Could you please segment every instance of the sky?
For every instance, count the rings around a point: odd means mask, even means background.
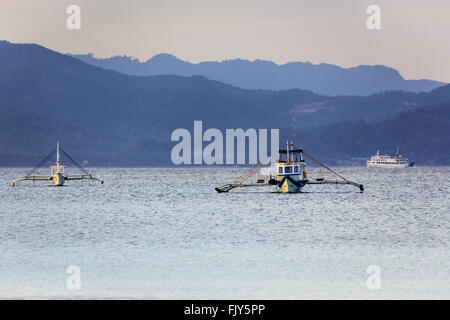
[[[216,61],[238,58],[251,60],[260,59],[273,61],[279,64],[294,61],[308,61],[315,64],[330,63],[346,67],[381,64],[395,68],[407,79],[429,79],[450,82],[450,0],[307,0],[126,0],[38,0],[0,0],[0,39],[18,43],[36,43],[59,52],[78,54],[91,53],[102,58],[118,55],[128,55],[144,61],[159,53],[169,53],[189,62]],[[81,10],[81,30],[69,30],[66,26],[67,15],[66,10],[69,5],[78,5]],[[365,24],[369,16],[366,12],[368,5],[378,5],[381,10],[381,30],[369,30]]]

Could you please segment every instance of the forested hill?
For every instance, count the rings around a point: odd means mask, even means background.
[[[450,101],[447,102],[404,112],[390,119],[374,123],[369,123],[365,121],[346,121],[337,123],[321,128],[298,132],[296,139],[303,147],[319,157],[325,158],[334,163],[349,163],[350,158],[369,157],[378,151],[392,155],[396,153],[397,146],[400,146],[400,152],[408,156],[410,160],[415,160],[418,165],[450,165]],[[289,128],[283,131],[285,136],[289,136]]]
[[[248,90],[235,87],[199,76],[188,77],[174,76],[131,76],[89,65],[78,60],[33,44],[13,44],[2,40],[0,47],[0,165],[33,165],[53,149],[59,139],[64,149],[76,159],[92,165],[149,166],[171,165],[170,151],[174,144],[170,140],[171,132],[178,128],[192,129],[194,120],[202,120],[205,128],[283,128],[293,125],[308,138],[301,138],[302,143],[307,144],[309,140],[319,142],[321,133],[327,136],[337,136],[339,130],[352,134],[360,120],[366,121],[365,125],[376,129],[377,122],[398,126],[392,119],[402,112],[423,108],[421,112],[427,113],[428,105],[450,100],[450,84],[428,92],[414,93],[400,91],[379,93],[366,97],[349,96],[343,97],[326,96],[299,89],[283,91],[261,90]],[[336,153],[332,150],[352,150],[359,137],[342,135],[342,139],[337,139],[334,148],[323,149],[322,155],[323,159],[345,158],[354,154],[361,155],[358,149],[353,153]],[[421,129],[424,135],[423,139],[431,138],[437,121],[443,119],[422,117],[427,121],[420,124],[430,129]],[[436,164],[447,162],[436,147],[427,156],[429,161]],[[411,134],[405,136],[403,142],[392,143],[414,147],[418,137]],[[380,135],[379,140],[375,140],[373,149],[382,148],[384,137]],[[424,148],[418,145],[416,150],[407,150],[413,155]],[[411,123],[409,130],[415,130],[417,123]],[[375,152],[371,147],[367,149],[368,154]],[[331,144],[327,139],[323,145]],[[385,136],[390,141],[394,140],[389,136]],[[444,120],[447,114],[441,114]]]

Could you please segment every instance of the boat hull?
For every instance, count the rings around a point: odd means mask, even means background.
[[[54,186],[63,186],[65,181],[65,180],[64,176],[60,173],[55,173],[51,178],[51,184]]]
[[[288,176],[286,176],[278,183],[278,187],[279,187],[281,192],[284,193],[300,193],[302,189],[306,183],[306,181],[302,180],[297,181],[292,178]]]

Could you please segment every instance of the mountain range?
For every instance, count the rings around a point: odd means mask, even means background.
[[[322,160],[335,163],[353,157],[369,156],[378,150],[391,150],[399,144],[404,153],[413,155],[416,161],[428,164],[449,164],[449,116],[450,84],[425,92],[390,91],[364,96],[330,96],[299,89],[283,90],[257,90],[243,89],[199,76],[188,77],[172,75],[146,76],[133,76],[94,66],[35,44],[16,44],[0,41],[0,165],[20,165],[31,166],[45,156],[59,140],[65,150],[75,158],[90,165],[105,166],[171,166],[170,152],[175,143],[170,141],[171,132],[178,128],[192,129],[194,120],[202,120],[204,128],[281,128],[282,140],[292,136],[312,154],[319,154]]]
[[[89,64],[107,69],[114,70],[125,74],[145,76],[156,75],[175,75],[186,76],[201,75],[211,80],[215,80],[245,89],[287,90],[297,88],[307,90],[326,95],[368,95],[383,91],[398,90],[414,92],[429,91],[445,84],[444,83],[430,80],[405,80],[397,70],[381,65],[368,66],[364,65],[348,68],[343,68],[336,65],[323,63],[319,64],[314,64],[307,62],[292,62],[280,65],[271,61],[259,60],[250,61],[241,59],[226,60],[221,62],[208,62],[192,63],[179,59],[171,54],[159,54],[144,62],[127,56],[117,56],[104,59],[96,58],[91,54],[71,56]]]

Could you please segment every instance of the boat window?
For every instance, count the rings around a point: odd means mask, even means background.
[[[279,171],[278,169],[279,173],[283,173],[283,167],[279,167]]]
[[[290,166],[286,166],[285,169],[285,173],[292,173],[292,167]]]
[[[299,166],[294,166],[294,172],[297,173],[299,172]]]

